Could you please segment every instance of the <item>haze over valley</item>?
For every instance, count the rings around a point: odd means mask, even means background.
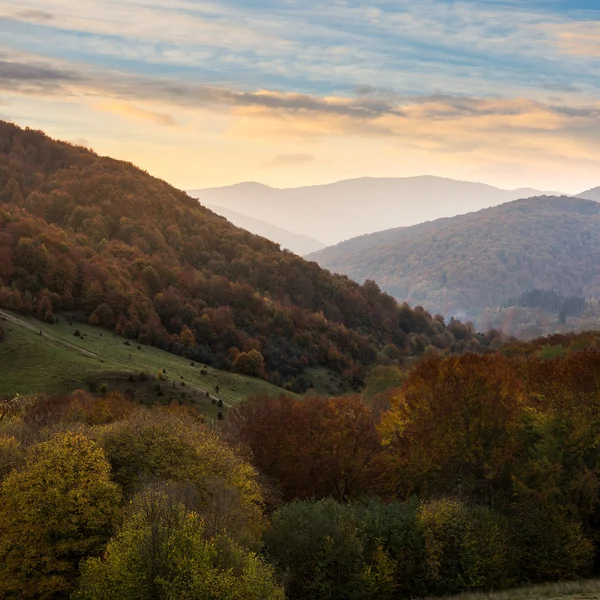
[[[262,220],[274,226],[315,238],[329,246],[354,237],[395,227],[414,225],[422,222],[478,210],[521,198],[542,195],[542,191],[531,189],[506,190],[479,183],[459,181],[431,176],[421,176],[410,178],[359,178],[325,185],[297,188],[277,189],[256,183],[242,183],[229,187],[190,191],[203,205],[220,207]]]

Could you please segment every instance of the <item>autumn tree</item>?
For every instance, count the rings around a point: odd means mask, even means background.
[[[265,523],[262,512],[263,500],[262,490],[255,469],[217,436],[205,429],[198,423],[191,422],[188,413],[160,410],[140,412],[98,433],[99,440],[112,467],[114,480],[123,487],[126,497],[130,498],[150,482],[159,481],[177,483],[190,483],[197,491],[197,503],[194,508],[205,520],[205,528],[212,534],[225,534],[248,546],[256,546]]]
[[[250,447],[259,470],[275,480],[280,485],[286,499],[332,496],[341,500],[354,497],[369,491],[372,473],[370,468],[381,447],[373,416],[369,408],[357,397],[327,399],[318,397],[309,397],[301,401],[282,396],[278,398],[259,397],[246,401],[229,413],[226,432],[234,439]]]
[[[459,494],[489,503],[495,493],[509,491],[512,464],[523,456],[524,386],[508,360],[496,355],[468,354],[444,360],[436,357],[425,358],[413,371],[402,389],[395,397],[391,411],[383,419],[380,427],[387,450],[386,454],[398,477],[396,492],[407,495],[417,492],[426,495],[437,493]]]
[[[13,436],[0,434],[0,482],[14,469],[20,466],[24,462],[23,449],[21,443]]]
[[[184,326],[181,332],[180,337],[182,344],[188,348],[194,347],[196,344],[196,339],[193,332],[191,331],[189,327],[184,325]]]
[[[0,598],[41,599],[63,598],[72,587],[77,577],[79,562],[86,557],[99,554],[118,522],[120,495],[119,487],[110,481],[110,468],[101,449],[93,442],[82,435],[65,433],[32,447],[22,469],[11,472],[2,483],[0,491]]]
[[[247,352],[240,352],[235,359],[234,366],[236,372],[253,377],[263,378],[265,374],[265,361],[260,351],[254,349]]]

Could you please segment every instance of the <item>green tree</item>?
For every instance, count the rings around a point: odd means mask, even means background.
[[[505,586],[511,582],[511,577],[514,573],[510,559],[511,553],[509,529],[508,522],[492,511],[482,507],[470,507],[464,503],[453,500],[443,499],[423,505],[418,514],[418,522],[422,528],[425,541],[426,553],[427,579],[430,593],[439,594],[455,593],[470,589],[491,589]]]
[[[121,497],[118,487],[110,481],[110,468],[101,449],[92,441],[81,435],[65,433],[32,447],[28,454],[24,468],[10,473],[0,487],[0,598],[12,598],[44,600],[64,597],[73,585],[77,576],[79,563],[82,559],[99,553],[112,533],[119,517],[119,505]]]
[[[243,549],[225,537],[208,538],[203,520],[198,514],[187,509],[184,502],[165,490],[148,490],[134,500],[134,509],[120,533],[110,542],[102,559],[94,558],[87,561],[83,568],[80,586],[76,598],[84,600],[178,600],[182,598],[202,600],[285,600],[283,589],[276,582],[272,568],[253,553]]]
[[[365,564],[363,547],[356,524],[348,507],[332,500],[321,500],[317,502],[306,502],[296,501],[285,505],[274,514],[270,528],[265,535],[266,552],[285,578],[288,597],[292,600],[302,600],[310,598],[326,598],[330,600],[345,600],[349,598],[365,598],[365,595],[357,595],[364,584]],[[371,588],[376,582],[376,573],[368,573]]]
[[[114,480],[122,486],[126,496],[130,498],[149,482],[157,481],[185,483],[195,486],[197,499],[194,509],[204,517],[207,531],[212,535],[224,533],[236,540],[247,545],[257,544],[263,528],[264,519],[262,512],[263,501],[262,492],[255,469],[215,435],[190,421],[185,412],[180,413],[155,410],[140,412],[121,422],[107,428],[98,435],[113,469]]]

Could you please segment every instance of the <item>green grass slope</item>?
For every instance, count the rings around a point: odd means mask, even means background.
[[[553,584],[548,584],[492,593],[483,593],[463,594],[458,596],[454,596],[451,600],[567,600],[600,600],[600,580],[585,580],[581,581],[564,582]]]
[[[107,331],[80,323],[69,324],[62,317],[59,323],[52,325],[1,310],[0,319],[6,338],[0,345],[0,395],[43,393],[60,394],[106,383],[109,389],[130,390],[143,402],[169,402],[173,399],[191,404],[209,417],[216,417],[219,411],[226,413],[227,409],[248,396],[261,393],[280,394],[282,390],[262,380],[222,371],[184,359],[151,346],[139,346]],[[164,369],[166,380],[160,381],[157,374]],[[212,399],[223,400],[223,407],[214,404]],[[81,337],[74,336],[76,329],[81,333]],[[141,379],[141,372],[151,377]]]

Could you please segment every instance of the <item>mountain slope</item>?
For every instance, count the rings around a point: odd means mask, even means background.
[[[216,419],[219,412],[223,412],[247,396],[260,393],[278,394],[278,389],[263,380],[209,368],[153,347],[124,345],[122,338],[109,335],[101,329],[80,323],[69,324],[65,318],[55,324],[47,324],[35,319],[0,311],[0,319],[5,331],[5,340],[0,345],[0,362],[2,369],[0,380],[0,397],[21,394],[64,394],[79,389],[97,389],[105,382],[111,390],[117,389],[146,402],[160,402],[169,403],[174,400],[193,405],[206,415]],[[213,402],[215,386],[219,387],[218,398],[224,402],[222,407]],[[166,372],[157,380],[156,373],[162,369]],[[76,330],[80,335],[74,336]]]
[[[264,237],[281,245],[282,249],[287,249],[301,256],[315,252],[325,248],[326,245],[308,236],[297,234],[291,231],[276,227],[266,222],[232,210],[223,207],[211,205],[206,205],[207,208],[224,217],[235,225],[257,235]]]
[[[346,274],[358,281],[373,279],[386,291],[396,297],[446,315],[459,314],[476,315],[487,307],[501,306],[505,301],[532,289],[554,290],[566,295],[576,294],[591,297],[600,295],[600,204],[583,199],[564,197],[538,197],[516,201],[474,213],[356,238],[309,256],[327,269]]]
[[[597,187],[590,190],[588,190],[578,195],[578,197],[595,201],[600,202],[600,187]]]
[[[347,385],[360,386],[365,367],[379,360],[383,350],[392,343],[394,356],[415,354],[432,344],[440,348],[461,349],[475,339],[461,330],[461,342],[454,338],[453,331],[426,313],[399,306],[372,283],[361,286],[343,277],[333,275],[270,242],[233,226],[185,194],[127,163],[100,157],[85,149],[51,140],[42,133],[0,122],[0,307],[51,321],[58,312],[71,314],[77,319],[112,329],[115,333],[223,369],[232,369],[243,374],[268,377],[271,382],[302,391],[308,385],[301,375],[313,367],[324,367],[341,375]]]
[[[408,226],[425,221],[486,208],[516,199],[541,194],[535,190],[503,190],[488,185],[427,176],[406,178],[361,178],[325,185],[286,189],[277,189],[255,183],[244,183],[228,187],[191,191],[191,195],[200,199],[203,204],[215,205],[246,214],[250,205],[253,217],[276,226],[310,236],[329,244],[333,244],[360,235],[400,226]]]

